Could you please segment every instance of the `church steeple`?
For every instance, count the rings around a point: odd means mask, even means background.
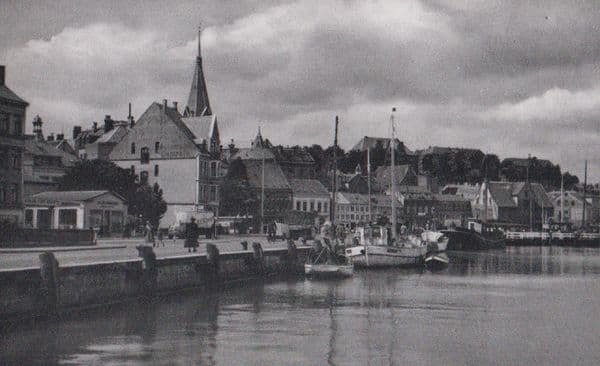
[[[202,28],[199,26],[198,35],[198,56],[197,54],[195,69],[190,92],[188,99],[187,105],[184,112],[184,117],[199,116],[205,116],[212,115],[212,111],[210,107],[206,84],[203,73],[201,51],[201,38]]]

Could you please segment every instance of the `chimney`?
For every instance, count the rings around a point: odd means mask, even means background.
[[[47,141],[52,142],[50,141],[54,141],[54,135],[52,132],[49,136],[48,134]]]
[[[0,65],[0,86],[6,85],[5,84],[5,67],[4,65]]]
[[[61,133],[56,135],[56,140],[58,141],[60,141],[64,140],[64,135],[65,134]]]
[[[113,129],[114,125],[114,121],[112,120],[110,115],[105,115],[104,124],[104,132],[107,132]]]
[[[82,127],[80,126],[74,126],[73,129],[73,140],[74,140],[80,135],[82,131]]]
[[[173,107],[177,112],[178,110],[178,102],[176,101],[171,102],[173,103]]]
[[[97,122],[93,122],[93,132],[97,132],[98,130],[98,124]]]

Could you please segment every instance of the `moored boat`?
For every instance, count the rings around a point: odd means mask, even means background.
[[[502,233],[495,231],[488,231],[482,223],[474,220],[468,221],[468,229],[462,228],[457,228],[440,231],[449,238],[448,239],[447,250],[463,250],[468,251],[472,250],[476,251],[480,250],[501,249],[505,248],[505,239]]]
[[[418,237],[411,237],[401,238],[394,243],[389,240],[387,228],[380,226],[357,227],[357,232],[359,241],[359,245],[353,247],[347,248],[345,252],[346,256],[355,266],[360,267],[372,268],[379,267],[399,267],[422,266],[427,249],[427,247]]]
[[[424,262],[426,268],[432,271],[440,270],[446,268],[449,263],[449,258],[445,252],[438,252],[436,253],[431,253],[426,256]]]

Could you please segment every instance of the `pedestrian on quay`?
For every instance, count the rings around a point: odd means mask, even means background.
[[[153,247],[155,247],[156,244],[154,240],[153,230],[152,226],[149,221],[146,221],[146,227],[145,225],[146,235],[146,242],[149,243],[151,242]]]
[[[196,221],[193,216],[190,223],[186,225],[184,248],[188,248],[188,252],[197,252],[199,232],[199,228],[195,221]]]
[[[164,248],[165,246],[164,239],[164,235],[163,230],[159,229],[158,230],[157,234],[158,240],[157,246],[159,246],[161,243]]]

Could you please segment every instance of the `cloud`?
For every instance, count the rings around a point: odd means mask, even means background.
[[[17,42],[0,56],[8,65],[8,82],[14,90],[31,102],[29,115],[41,114],[47,123],[68,126],[102,119],[106,113],[124,119],[128,101],[134,103],[134,113],[139,116],[153,100],[187,100],[197,45],[195,26],[203,18],[206,27],[202,37],[204,68],[213,110],[218,114],[224,140],[251,141],[259,123],[274,143],[293,144],[330,143],[333,116],[342,115],[344,129],[340,138],[346,148],[365,135],[387,135],[389,128],[389,110],[397,105],[401,136],[412,149],[443,145],[478,147],[503,156],[525,156],[529,153],[552,159],[581,175],[579,159],[600,155],[593,140],[597,137],[600,112],[600,41],[597,20],[600,16],[600,2],[531,1],[491,1],[409,0],[405,1],[303,0],[267,3],[249,0],[222,8],[210,2],[200,7],[189,1],[174,2],[166,12],[162,3],[138,9],[130,4],[115,3],[101,9],[90,3],[90,11],[81,4],[81,18],[67,23],[46,37],[33,36],[26,42]],[[600,179],[600,163],[593,163],[594,177]],[[55,14],[56,24],[65,22]]]

